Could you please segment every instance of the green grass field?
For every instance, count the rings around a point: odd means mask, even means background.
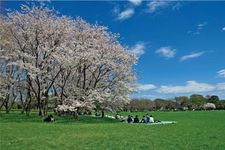
[[[35,149],[39,150],[62,149],[116,149],[114,150],[123,149],[144,149],[167,150],[201,150],[199,149],[205,150],[209,149],[214,150],[225,150],[225,111],[203,111],[201,112],[150,112],[154,117],[160,120],[168,120],[177,121],[177,124],[161,125],[150,126],[143,124],[129,124],[117,122],[116,120],[95,118],[89,116],[80,117],[79,121],[73,119],[69,117],[57,117],[55,123],[43,123],[41,117],[39,117],[34,112],[30,117],[14,112],[8,114],[0,113],[0,149],[3,150],[11,149],[26,150],[31,150]],[[132,113],[133,116],[137,114],[141,117],[145,113]],[[127,115],[129,113],[122,113],[123,115]]]

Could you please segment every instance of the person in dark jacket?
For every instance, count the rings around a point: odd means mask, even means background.
[[[130,123],[132,122],[132,117],[129,115],[128,114],[127,122]]]
[[[54,120],[53,116],[52,115],[48,115],[44,120],[44,122],[53,122]]]
[[[134,119],[133,123],[139,123],[139,119],[137,114]]]

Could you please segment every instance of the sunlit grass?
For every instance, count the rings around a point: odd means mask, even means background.
[[[0,149],[19,149],[17,150],[26,149],[86,149],[158,149],[156,150],[165,149],[172,149],[170,150],[179,149],[210,149],[223,150],[225,146],[225,111],[203,111],[201,112],[160,112],[148,113],[160,120],[168,120],[177,121],[177,124],[151,126],[143,124],[129,124],[123,123],[110,119],[95,118],[90,116],[81,116],[78,121],[70,117],[56,117],[56,121],[53,123],[46,123],[42,122],[42,118],[38,117],[36,113],[31,114],[29,117],[16,112],[8,114],[0,113]],[[133,116],[137,114],[141,117],[143,115],[147,112],[130,113],[124,112],[123,115],[133,114]]]

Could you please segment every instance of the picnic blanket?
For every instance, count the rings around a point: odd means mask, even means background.
[[[159,121],[161,122],[147,123],[135,123],[138,124],[151,125],[161,125],[170,124],[174,124],[178,122],[175,121]],[[124,120],[124,123],[128,123],[126,121],[127,117],[120,116],[120,117],[119,121],[122,117],[122,120]],[[114,116],[106,115],[104,115],[108,118],[115,119],[115,117]]]
[[[171,124],[175,124],[177,122],[175,121],[161,121],[159,122],[149,123],[145,123],[146,125],[158,125]],[[144,124],[144,123],[143,123],[143,124]]]

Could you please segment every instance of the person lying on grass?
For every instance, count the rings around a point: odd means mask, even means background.
[[[54,121],[54,117],[51,115],[49,115],[42,121],[47,122],[53,122]]]

